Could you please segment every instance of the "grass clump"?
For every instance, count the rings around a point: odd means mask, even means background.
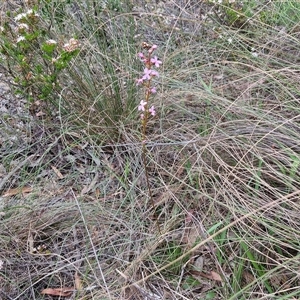
[[[1,61],[14,90],[24,92],[30,106],[37,105],[31,116],[22,114],[22,131],[16,131],[18,116],[3,117],[6,135],[14,137],[2,143],[0,171],[1,180],[0,235],[0,267],[1,297],[16,299],[50,299],[54,293],[67,293],[74,298],[99,299],[299,299],[299,155],[300,151],[299,106],[299,22],[298,5],[289,2],[243,3],[236,1],[181,1],[155,3],[108,1],[39,1],[23,7],[16,7],[3,19],[1,40],[2,54],[12,53],[10,60]],[[35,22],[39,19],[39,26],[24,19],[32,32],[38,33],[25,48],[15,41],[19,33],[12,27],[18,24],[14,18],[30,9]],[[154,44],[159,46],[154,58],[145,56]],[[159,65],[159,77],[150,70],[149,62]],[[64,60],[60,68],[52,64],[52,59],[60,56]],[[150,91],[158,78],[157,95]],[[15,98],[15,106],[21,105],[23,99]],[[56,69],[57,73],[54,86],[51,76]],[[57,44],[46,44],[47,39],[56,40]],[[145,40],[150,47],[140,47]],[[36,101],[47,104],[46,109]],[[292,7],[295,13],[288,18]]]

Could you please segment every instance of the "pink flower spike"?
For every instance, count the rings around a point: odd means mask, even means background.
[[[141,114],[140,116],[143,121],[144,118],[144,114]]]
[[[151,93],[154,94],[157,92],[156,88],[154,87],[153,86],[150,90]]]
[[[138,107],[138,111],[145,111],[145,105],[148,103],[146,101],[142,100],[141,99],[140,104]]]
[[[159,65],[162,64],[162,60],[161,62],[157,57],[158,56],[153,56],[155,57],[151,58],[151,63],[155,65],[155,67],[159,68],[157,67],[161,66]]]
[[[141,52],[137,54],[139,55],[138,56],[142,59],[144,58],[144,54]]]
[[[150,114],[153,116],[157,115],[156,114],[156,112],[154,106],[150,106],[152,107],[149,109]]]

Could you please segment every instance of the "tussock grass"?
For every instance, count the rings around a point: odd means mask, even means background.
[[[57,36],[71,33],[80,36],[83,49],[63,76],[66,85],[58,102],[59,112],[57,120],[38,122],[31,129],[32,137],[26,140],[21,150],[17,144],[3,145],[2,164],[5,170],[3,193],[11,188],[30,185],[34,192],[1,198],[0,258],[4,263],[0,276],[3,297],[9,299],[51,299],[39,293],[46,288],[75,286],[75,272],[80,277],[84,289],[73,294],[71,299],[291,299],[299,297],[299,192],[300,138],[299,115],[299,20],[296,14],[288,20],[285,15],[292,5],[297,10],[297,4],[268,3],[269,7],[251,1],[251,5],[204,3],[179,1],[144,7],[140,5],[125,7],[117,1],[108,1],[108,8],[92,6],[92,1],[79,3],[75,13],[68,10],[75,8],[54,1],[44,6],[45,22],[52,17],[53,34]],[[159,91],[154,101],[160,116],[150,122],[147,142],[150,182],[155,203],[154,210],[149,199],[142,161],[138,114],[136,108],[142,96],[134,84],[140,66],[135,57],[136,46],[145,39],[149,42],[158,44],[163,67],[160,72]],[[36,153],[34,160],[14,169],[14,163]],[[64,177],[59,179],[52,168],[57,167]],[[217,274],[219,278],[205,278]]]

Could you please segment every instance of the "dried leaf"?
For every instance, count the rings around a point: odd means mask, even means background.
[[[207,273],[191,270],[190,273],[194,278],[198,280],[200,276],[201,277],[202,277],[216,281],[222,282],[223,281],[220,275],[217,273],[213,271],[209,272],[211,273]]]
[[[38,117],[44,116],[47,114],[45,113],[46,112],[40,111],[35,114],[37,118]]]
[[[68,297],[72,295],[72,293],[77,289],[73,288],[47,288],[43,290],[42,289],[41,294],[44,294],[54,296]]]
[[[99,198],[101,194],[101,190],[98,188],[96,188],[95,191],[95,195],[97,199]]]
[[[80,276],[79,277],[77,270],[75,273],[75,286],[78,291],[81,291],[83,288]]]
[[[211,276],[212,281],[213,280],[222,282],[223,281],[221,277],[217,272],[212,271],[210,272]]]
[[[186,247],[191,247],[195,245],[200,236],[199,230],[195,224],[192,224],[190,227],[185,230],[183,238],[183,242],[188,246]]]
[[[99,174],[97,173],[92,181],[89,185],[90,186],[86,186],[82,189],[81,194],[81,196],[88,193],[89,191],[93,189],[97,182],[98,182]]]
[[[30,231],[28,238],[28,242],[27,240],[29,248],[29,251],[32,255],[34,252],[34,239],[32,234]]]
[[[189,212],[188,210],[185,218],[185,223],[188,224],[193,220],[193,213],[194,211],[193,210],[189,210]]]
[[[16,188],[10,189],[3,194],[2,197],[8,197],[16,195],[22,193],[23,197],[26,193],[32,192],[33,189],[31,187],[25,186],[26,187]]]
[[[216,80],[220,80],[223,79],[224,75],[223,77],[223,74],[219,74],[221,75],[214,75],[214,77]]]
[[[246,271],[244,271],[243,274],[243,279],[247,285],[248,284],[249,284],[255,280],[255,277],[250,272]]]
[[[198,271],[202,271],[203,270],[204,260],[203,256],[199,256],[194,262],[193,264],[194,268]]]
[[[63,179],[64,177],[60,171],[54,166],[51,166],[51,167],[55,173],[58,177],[59,179]]]

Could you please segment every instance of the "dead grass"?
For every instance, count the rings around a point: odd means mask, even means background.
[[[54,299],[40,292],[47,288],[76,288],[66,299],[290,299],[299,297],[299,235],[300,219],[299,184],[300,180],[299,71],[299,45],[297,23],[291,28],[277,28],[274,24],[266,26],[257,17],[253,17],[251,27],[245,27],[244,31],[218,23],[209,13],[218,8],[207,3],[177,1],[135,8],[136,44],[144,40],[160,44],[160,56],[164,63],[161,73],[158,95],[155,100],[160,115],[150,125],[147,145],[150,181],[155,203],[155,211],[149,199],[141,159],[141,147],[139,139],[139,122],[130,109],[109,124],[118,131],[106,130],[103,115],[95,122],[97,109],[92,105],[106,93],[100,90],[107,78],[92,90],[91,81],[87,81],[82,93],[80,89],[66,89],[66,95],[74,102],[75,122],[72,114],[51,123],[47,122],[30,127],[30,138],[24,140],[21,150],[18,143],[3,144],[0,229],[0,259],[4,263],[0,273],[0,294],[3,299]],[[116,77],[119,82],[126,78],[131,67],[121,60],[113,62],[119,67]],[[91,47],[89,55],[97,60],[103,52]],[[2,196],[18,186],[25,192],[16,195]],[[77,70],[88,70],[78,60]],[[92,114],[89,110],[91,104],[95,109]],[[104,71],[98,66],[97,75]],[[199,19],[199,14],[209,18]],[[33,188],[29,193],[25,187]]]

